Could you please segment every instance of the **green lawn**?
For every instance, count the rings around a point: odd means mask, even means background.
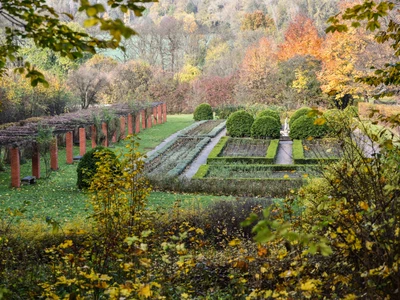
[[[70,165],[66,165],[66,157],[65,148],[59,149],[59,165],[60,169],[56,172],[52,172],[50,178],[37,180],[37,184],[29,186],[23,186],[19,189],[14,189],[10,188],[10,174],[9,165],[6,172],[0,172],[0,218],[10,214],[9,208],[13,209],[17,208],[26,207],[26,211],[22,217],[32,221],[44,220],[49,217],[62,223],[70,221],[78,217],[82,217],[87,216],[90,209],[86,203],[87,195],[76,188],[76,171],[77,163]],[[167,137],[179,130],[183,129],[193,123],[192,115],[172,115],[168,117],[168,122],[145,130],[137,135],[140,139],[140,151],[146,152],[154,148]],[[172,194],[157,192],[153,192],[149,199],[149,206],[156,209],[161,208],[163,209],[173,207],[175,202],[180,203],[181,206],[191,207],[205,205],[211,201],[221,197],[188,195]],[[31,175],[31,164],[29,160],[26,164],[21,165],[21,177]],[[124,142],[115,145],[115,150],[124,149]],[[45,174],[44,163],[41,163],[42,177]],[[75,146],[74,151],[75,155],[79,153],[79,148]]]

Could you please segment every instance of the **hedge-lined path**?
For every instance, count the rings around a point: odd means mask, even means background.
[[[189,179],[193,177],[197,172],[201,165],[202,165],[207,163],[207,159],[210,153],[222,137],[226,135],[227,131],[225,127],[215,138],[214,136],[209,143],[186,170],[181,176]]]
[[[280,141],[279,144],[277,153],[276,158],[275,164],[293,164],[292,150],[292,146],[293,142],[291,141]]]

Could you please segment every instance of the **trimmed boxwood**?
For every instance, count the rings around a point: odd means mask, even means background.
[[[107,148],[99,146],[87,152],[82,158],[79,163],[77,167],[77,185],[79,189],[86,189],[90,187],[91,181],[93,177],[96,173],[98,167],[96,163],[100,161],[102,156],[106,155],[110,155],[111,159],[115,159],[115,166],[116,166],[115,170],[117,173],[119,163],[117,158],[114,152]]]
[[[212,120],[213,118],[213,113],[212,109],[210,105],[206,103],[203,103],[196,107],[196,108],[194,112],[194,119],[195,121],[208,120]]]
[[[309,137],[318,138],[320,138],[324,136],[328,133],[328,127],[326,123],[325,123],[321,125],[316,125],[314,124],[315,118],[309,117],[305,115],[300,117],[290,126],[290,134],[289,134],[291,139],[305,139]]]
[[[243,110],[242,111],[238,111],[230,115],[226,123],[227,130],[228,134],[229,135],[233,137],[246,137],[250,136],[251,132],[251,127],[254,121],[254,118],[247,112]]]
[[[254,138],[259,138],[263,139],[268,138],[279,138],[280,136],[280,132],[281,126],[278,120],[270,116],[264,116],[262,117],[258,117],[254,122],[251,128],[251,136]]]
[[[271,117],[275,119],[280,123],[280,116],[279,112],[270,109],[266,109],[257,114],[257,118],[264,117]]]
[[[289,125],[290,129],[293,124],[298,118],[308,114],[312,109],[308,107],[304,107],[299,109],[291,116],[291,117],[289,121]]]

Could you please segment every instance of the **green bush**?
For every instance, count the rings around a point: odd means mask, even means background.
[[[289,121],[289,125],[290,129],[294,122],[300,117],[308,114],[311,110],[312,109],[308,107],[305,107],[298,109],[291,117]]]
[[[231,114],[226,123],[227,130],[229,135],[233,137],[241,137],[250,136],[251,132],[251,127],[254,121],[254,118],[247,112],[243,110],[242,111],[238,111],[232,114]]]
[[[114,152],[107,148],[99,146],[87,152],[82,158],[79,163],[77,167],[77,185],[79,189],[85,189],[90,187],[91,181],[94,175],[96,174],[98,166],[95,164],[100,161],[101,157],[106,154],[110,155],[111,157],[115,159],[117,166],[118,161]]]
[[[210,105],[206,103],[203,103],[196,107],[196,108],[194,112],[194,119],[195,121],[208,120],[212,120],[213,118],[213,113],[212,109]]]
[[[280,116],[279,112],[269,109],[265,110],[264,110],[257,114],[257,118],[264,117],[271,117],[275,119],[280,123]]]
[[[314,124],[315,118],[309,117],[306,115],[304,115],[300,117],[290,126],[290,134],[289,134],[291,139],[305,139],[309,137],[318,138],[325,136],[328,132],[328,127],[326,123],[325,123],[321,125],[316,125]]]
[[[233,113],[240,110],[244,110],[245,108],[244,106],[230,105],[225,105],[227,106],[223,106],[215,108],[215,111],[214,109],[216,116],[220,119],[228,119],[229,116]]]
[[[357,117],[358,115],[358,107],[350,105],[351,106],[347,106],[344,110],[344,112],[354,117]]]
[[[280,136],[280,132],[281,126],[277,119],[274,118],[270,116],[264,116],[262,117],[258,117],[254,122],[251,128],[251,136],[254,138],[279,138]]]

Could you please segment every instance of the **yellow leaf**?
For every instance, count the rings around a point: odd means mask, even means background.
[[[301,284],[301,290],[306,291],[312,291],[316,289],[315,280],[307,280],[306,282]]]
[[[316,125],[320,126],[326,123],[326,120],[323,118],[318,118],[314,121],[314,125]]]
[[[372,250],[372,247],[374,243],[372,242],[366,241],[366,247],[368,250]]]
[[[189,298],[189,294],[185,293],[184,293],[182,294],[181,295],[181,299],[188,299]]]
[[[233,240],[229,242],[229,246],[236,246],[240,244],[240,240],[236,238],[236,239]]]
[[[359,203],[360,208],[364,210],[368,210],[369,207],[367,203],[362,201],[360,202]]]
[[[286,174],[282,177],[285,179],[288,179],[289,177],[290,176]]]
[[[63,241],[65,242],[61,244],[60,245],[59,247],[64,249],[69,247],[73,245],[73,241],[71,240],[65,240],[67,241]]]
[[[144,296],[145,298],[149,298],[151,295],[151,290],[150,285],[144,285],[146,286],[142,286],[139,290],[138,295],[140,296]]]

